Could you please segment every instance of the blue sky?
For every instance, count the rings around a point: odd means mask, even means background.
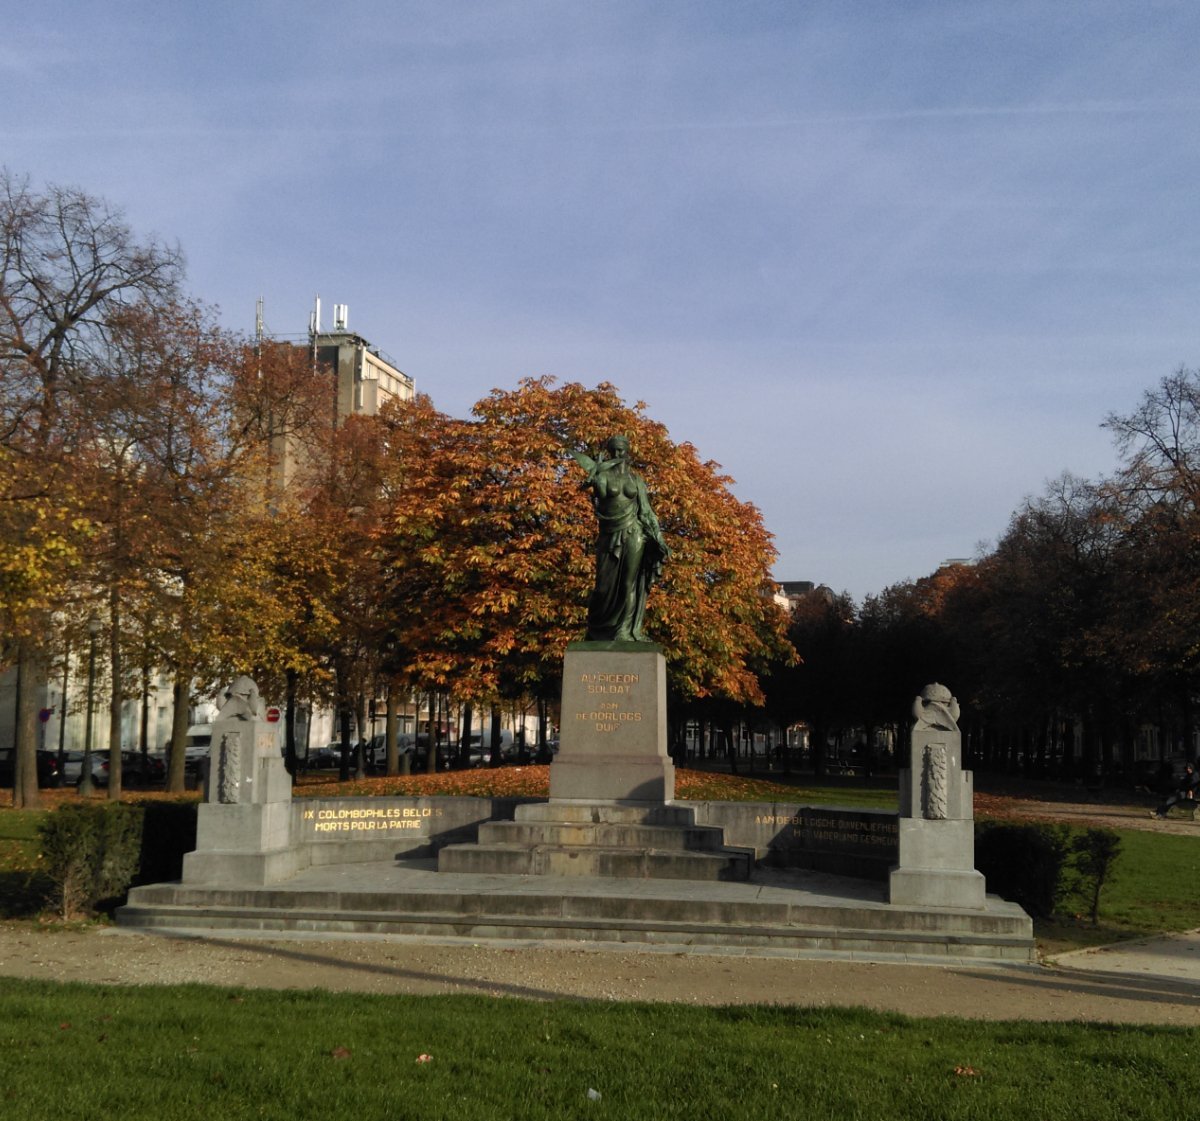
[[[35,180],[80,186],[122,207],[132,226],[182,245],[194,294],[219,306],[227,326],[251,331],[260,294],[268,327],[282,336],[303,333],[314,296],[350,305],[350,325],[388,352],[444,410],[460,416],[491,389],[532,374],[614,385],[735,477],[737,494],[759,506],[780,552],[776,577],[822,581],[860,597],[994,541],[1021,500],[1067,469],[1094,478],[1115,465],[1101,420],[1179,366],[1200,363],[1200,93],[1195,82],[1200,6],[1181,2],[724,2],[430,3],[44,2],[12,14],[0,50],[0,163]]]

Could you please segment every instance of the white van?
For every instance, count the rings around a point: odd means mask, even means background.
[[[211,746],[212,732],[212,725],[208,723],[191,725],[187,730],[185,744],[185,749],[188,754],[192,754],[194,749],[203,748],[205,754]]]

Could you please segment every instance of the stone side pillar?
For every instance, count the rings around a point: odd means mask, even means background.
[[[266,722],[253,683],[253,701],[226,705],[212,727],[212,743],[204,799],[198,810],[196,850],[184,857],[183,882],[191,883],[263,884],[289,876],[298,870],[297,855],[292,845],[292,784],[280,752],[280,724]]]
[[[899,848],[898,863],[889,873],[889,902],[902,905],[982,909],[986,903],[985,878],[974,868],[973,782],[971,773],[962,769],[961,736],[957,726],[958,704],[942,685],[930,685],[917,697],[909,768],[900,770]]]
[[[659,647],[651,643],[574,642],[568,646],[564,661],[559,751],[550,768],[550,802],[629,803],[645,806],[662,805],[674,798],[674,768],[667,751],[665,660]]]

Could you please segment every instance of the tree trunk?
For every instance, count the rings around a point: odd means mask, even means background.
[[[365,761],[365,732],[367,725],[367,704],[365,694],[361,691],[356,695],[355,710],[356,722],[358,734],[354,749],[355,767],[355,777],[357,781],[366,778]]]
[[[139,751],[142,757],[143,765],[143,774],[149,776],[148,768],[149,740],[148,735],[151,668],[144,663],[141,668],[141,702],[139,732]]]
[[[109,801],[119,801],[122,793],[122,704],[123,700],[122,677],[122,655],[120,641],[120,602],[118,589],[115,584],[110,590],[110,658],[111,684],[109,700],[109,773],[107,793]]]
[[[426,772],[432,774],[437,772],[437,745],[436,722],[436,700],[434,692],[430,692],[428,696],[428,746],[426,764]]]
[[[47,679],[48,668],[46,654],[33,640],[27,638],[20,643],[17,654],[16,732],[14,750],[13,804],[15,808],[38,808],[41,804],[37,776],[38,720],[38,707]]]
[[[502,765],[501,740],[501,713],[498,705],[493,704],[490,709],[490,752],[491,756],[490,763],[491,767],[498,767]]]
[[[58,734],[58,773],[61,779],[65,771],[66,741],[66,725],[69,712],[68,703],[71,654],[69,641],[64,645],[63,658],[63,672],[61,689]]]
[[[826,772],[826,762],[827,732],[824,723],[818,723],[814,722],[811,727],[810,740],[812,760],[815,775],[822,778]]]
[[[339,667],[335,669],[335,686],[336,708],[338,721],[339,763],[338,782],[348,782],[350,775],[349,763],[350,755],[350,711],[349,700],[346,690],[345,672]]]
[[[548,722],[547,705],[545,699],[539,698],[537,702],[537,752],[535,756],[536,761],[540,763],[551,761],[547,741],[547,726]]]
[[[167,791],[174,793],[183,793],[186,787],[186,742],[189,723],[190,673],[177,666],[172,688],[173,702],[172,727],[168,761]]]
[[[286,670],[285,681],[285,734],[284,753],[285,769],[294,780],[297,772],[296,711],[298,674],[295,669],[290,667]]]
[[[731,723],[726,722],[721,724],[720,731],[725,751],[730,767],[730,772],[733,776],[738,774],[737,746]]]
[[[460,731],[458,739],[457,762],[458,767],[465,768],[469,766],[471,741],[473,729],[474,711],[472,703],[468,702],[463,705],[460,726]]]
[[[348,705],[344,702],[339,705],[338,713],[339,719],[339,782],[348,782],[350,777],[351,733],[351,712]]]
[[[1193,696],[1189,681],[1185,678],[1181,694],[1181,702],[1184,742],[1183,749],[1185,756],[1188,760],[1195,760],[1198,756],[1195,746]]]
[[[396,685],[390,681],[386,687],[385,729],[386,775],[393,776],[399,774],[398,730],[398,716],[396,706]]]

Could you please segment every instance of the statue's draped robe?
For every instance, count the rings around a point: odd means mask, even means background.
[[[661,572],[664,557],[660,527],[650,505],[644,481],[637,474],[631,473],[620,479],[621,489],[627,500],[606,514],[597,506],[599,529],[596,556],[596,583],[589,603],[587,639],[591,641],[643,641],[642,624],[648,591]]]

